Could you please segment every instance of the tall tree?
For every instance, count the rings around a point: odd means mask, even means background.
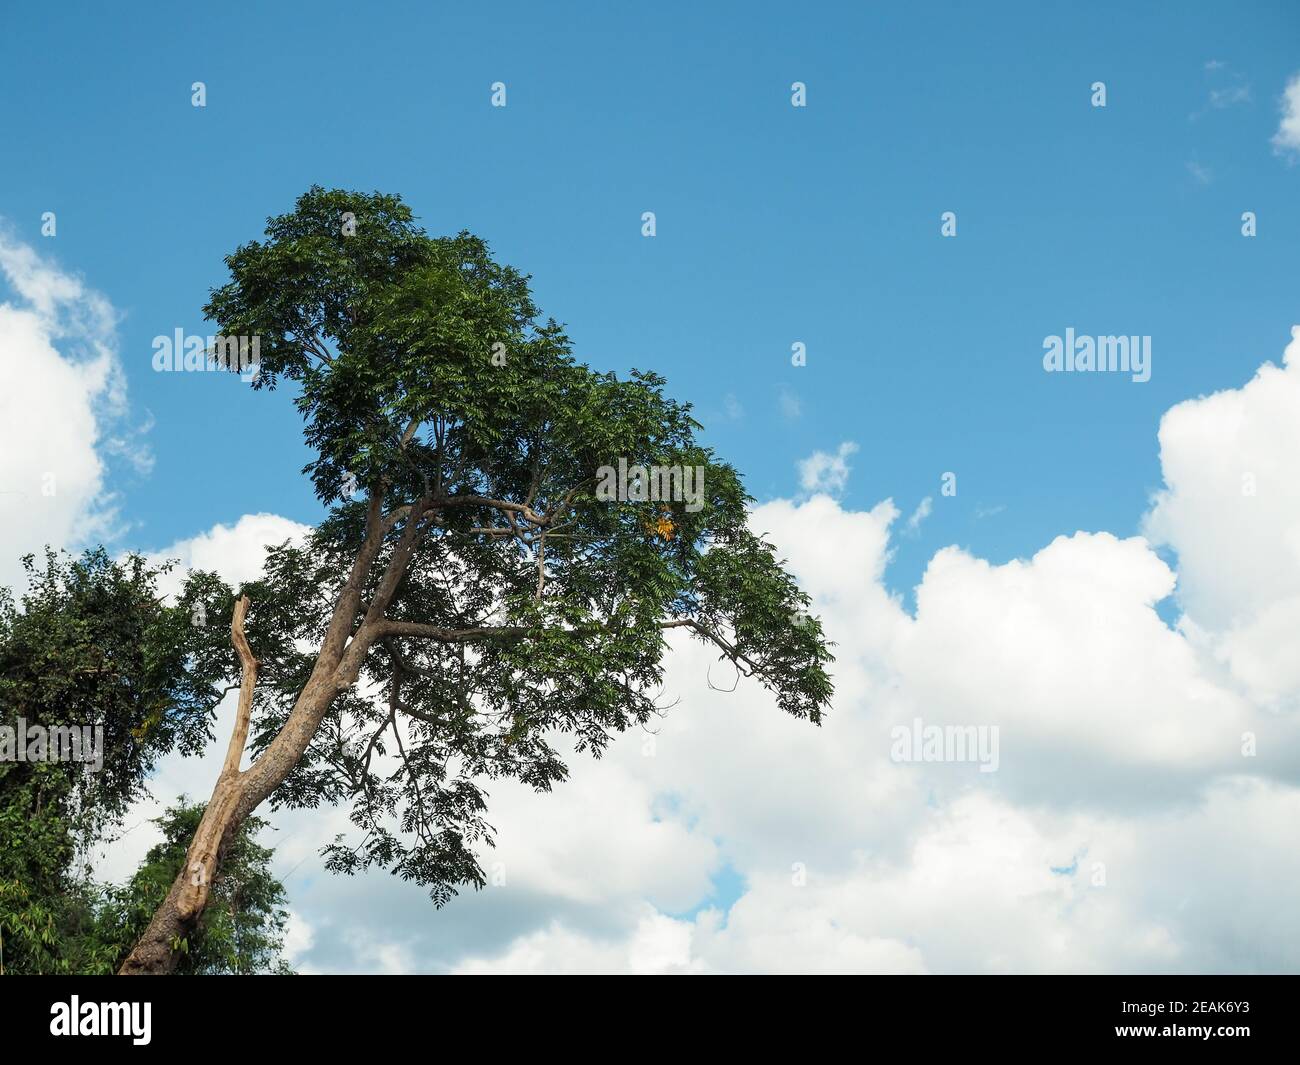
[[[492,259],[484,242],[470,235],[429,238],[398,197],[312,188],[289,214],[268,220],[265,240],[245,244],[226,259],[232,280],[214,291],[204,312],[224,336],[261,338],[256,390],[292,383],[314,458],[304,469],[330,513],[305,544],[270,551],[263,580],[245,587],[233,612],[215,596],[210,607],[230,618],[242,689],[227,757],[181,873],[120,971],[161,974],[176,967],[177,949],[207,905],[214,873],[239,826],[264,800],[297,805],[347,801],[363,842],[331,849],[330,866],[345,872],[378,863],[426,886],[440,905],[460,886],[484,883],[473,848],[490,840],[483,783],[510,776],[546,791],[567,772],[552,742],[562,733],[598,756],[615,733],[654,716],[667,628],[683,628],[772,691],[782,710],[817,723],[831,695],[828,647],[803,595],[767,543],[747,529],[747,497],[736,471],[699,443],[689,407],[666,398],[660,376],[635,371],[626,380],[578,365],[562,327],[539,316],[525,277]],[[651,492],[649,467],[704,470],[699,494]],[[626,491],[597,491],[620,461],[647,468]],[[252,762],[240,769],[250,731]],[[395,771],[380,772],[379,759],[394,759]]]

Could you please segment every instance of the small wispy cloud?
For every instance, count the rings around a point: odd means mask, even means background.
[[[840,493],[846,486],[850,470],[847,459],[860,448],[854,441],[844,441],[834,454],[818,451],[798,462],[801,488],[807,493],[814,494],[821,493],[833,495]]]
[[[1208,185],[1212,183],[1213,179],[1213,173],[1209,169],[1194,161],[1187,161],[1186,167],[1189,174],[1201,185]]]
[[[927,496],[923,498],[915,510],[908,518],[905,525],[905,532],[911,536],[918,532],[921,525],[930,515],[933,509],[932,497]]]
[[[1251,87],[1243,82],[1229,87],[1218,89],[1211,89],[1209,96],[1210,106],[1215,109],[1225,109],[1238,104],[1251,102]]]
[[[1188,116],[1190,121],[1196,121],[1211,111],[1223,111],[1239,105],[1247,104],[1252,101],[1252,90],[1244,75],[1231,69],[1228,63],[1222,60],[1213,59],[1206,62],[1203,67],[1208,79],[1214,83],[1209,88],[1205,104],[1197,111]]]
[[[779,404],[782,416],[788,420],[793,420],[802,416],[802,403],[798,396],[786,386],[782,385],[779,396]]]

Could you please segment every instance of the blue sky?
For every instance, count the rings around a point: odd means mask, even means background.
[[[1300,332],[1275,373],[1300,311],[1300,7],[1293,3],[1071,4],[632,4],[228,3],[197,11],[160,4],[51,6],[9,0],[0,18],[0,321],[0,541],[10,559],[48,539],[76,548],[84,510],[113,549],[161,550],[243,517],[239,532],[186,552],[238,584],[256,568],[253,547],[319,519],[291,395],[253,391],[230,375],[153,372],[153,337],[210,332],[200,309],[226,275],[222,259],[313,184],[401,194],[433,234],[472,230],[532,279],[542,311],[566,323],[579,357],[599,369],[655,369],[695,408],[709,442],[743,472],[770,529],[837,644],[837,700],[822,731],[778,715],[753,688],[719,692],[703,650],[674,645],[667,679],[681,700],[650,759],[632,734],[543,800],[501,783],[492,800],[510,883],[433,912],[422,890],[389,877],[329,877],[316,852],[347,825],[344,810],[274,815],[277,869],[288,881],[303,971],[527,969],[965,971],[1294,971],[1300,963],[1300,923],[1288,891],[1300,876],[1300,675],[1291,650],[1300,620]],[[1001,769],[897,763],[888,730],[918,719],[1004,729]],[[1080,335],[1150,336],[1152,377],[1044,373],[1043,340],[1072,328]],[[147,849],[148,818],[177,793],[206,794],[220,751],[201,762],[169,757],[105,868],[121,879]],[[838,497],[807,498],[799,463],[853,444]],[[111,359],[101,365],[76,353],[105,333],[92,290],[119,316]],[[108,364],[125,374],[127,410],[98,411],[112,390],[98,374]],[[1292,94],[1293,151],[1275,147],[1284,89]],[[54,468],[69,486],[34,509],[41,477]],[[1244,763],[1241,736],[1259,734],[1259,759]],[[807,107],[791,107],[791,83],[806,83]],[[491,107],[492,83],[506,83],[507,107]]]
[[[891,495],[905,515],[929,495],[936,508],[915,537],[901,541],[890,583],[908,589],[936,547],[956,542],[995,562],[1033,551],[1059,533],[1096,527],[1132,533],[1160,476],[1155,434],[1160,414],[1178,400],[1244,382],[1263,359],[1276,359],[1300,310],[1298,170],[1270,150],[1282,88],[1295,66],[1300,13],[1293,4],[1180,5],[1178,22],[1124,4],[1002,5],[996,14],[957,4],[535,5],[224,4],[208,13],[159,4],[132,9],[8,4],[0,37],[0,211],[11,231],[105,294],[117,309],[133,417],[148,422],[153,472],[113,471],[131,546],[154,549],[247,512],[271,511],[309,522],[319,513],[299,470],[306,458],[288,397],[254,393],[228,377],[151,372],[151,338],[178,329],[207,333],[199,311],[228,254],[311,184],[400,192],[432,233],[469,229],[489,239],[499,257],[532,274],[542,309],[568,324],[580,357],[601,369],[654,368],[696,406],[710,441],[743,470],[760,500],[798,492],[798,459],[857,441],[845,505],[868,506]],[[1041,339],[1070,327],[1088,334],[1150,334],[1152,380],[1044,374]],[[958,473],[957,497],[938,496],[940,474]],[[1259,236],[1239,235],[1243,210],[1258,213]],[[43,211],[58,213],[57,238],[39,236]],[[941,238],[939,216],[957,212],[958,237]],[[491,108],[489,85],[505,81],[509,105]],[[791,82],[807,83],[808,107],[790,106]],[[1105,81],[1109,105],[1090,107],[1090,84]],[[656,212],[657,237],[640,236],[640,214]],[[207,107],[191,107],[191,84],[206,82]],[[808,366],[789,365],[794,341],[807,344]]]

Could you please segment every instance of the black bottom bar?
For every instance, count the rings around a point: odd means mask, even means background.
[[[228,1038],[232,1048],[250,1045],[337,1054],[355,1047],[374,1055],[378,1038],[417,1039],[439,1030],[438,1042],[471,1040],[494,1053],[546,1039],[551,1052],[565,1052],[566,1031],[578,1049],[593,1054],[658,1043],[678,1053],[706,1041],[734,1051],[758,1037],[809,1047],[828,1042],[871,1048],[1056,1050],[1129,1044],[1183,1053],[1190,1048],[1235,1059],[1256,1050],[1290,1050],[1294,1043],[1300,982],[1294,977],[871,977],[839,979],[752,978],[725,988],[684,981],[662,982],[652,991],[573,977],[514,991],[436,977],[185,978],[149,981],[108,978],[10,978],[2,981],[5,1052],[65,1045],[84,1051],[110,1041],[133,1053],[209,1048],[216,1053]]]

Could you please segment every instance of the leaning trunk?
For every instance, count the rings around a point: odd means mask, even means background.
[[[238,813],[238,784],[227,779],[220,779],[215,789],[187,853],[185,861],[169,892],[120,970],[121,975],[155,975],[168,974],[174,971],[207,903],[211,885],[227,848],[236,835],[243,819]]]
[[[174,971],[208,901],[210,890],[225,852],[250,813],[284,781],[305,750],[338,691],[330,676],[333,670],[317,668],[316,673],[300,695],[283,730],[250,769],[233,776],[221,775],[181,868],[168,895],[120,969],[119,975],[168,974]]]
[[[245,638],[244,621],[250,603],[246,595],[237,601],[232,621],[232,639],[243,668],[236,721],[223,768],[183,865],[162,905],[119,970],[120,975],[172,973],[190,936],[199,923],[223,855],[248,816],[285,780],[309,746],[336,695],[354,682],[366,653],[378,634],[377,626],[406,567],[417,536],[419,516],[428,508],[426,497],[409,509],[413,513],[366,609],[361,629],[352,632],[363,586],[394,519],[381,518],[380,493],[372,495],[367,514],[366,536],[335,606],[315,667],[282,729],[246,771],[239,768],[248,732],[258,664]]]
[[[339,690],[335,670],[337,663],[324,650],[282,730],[250,768],[240,773],[239,765],[247,735],[257,665],[244,638],[243,619],[249,602],[245,596],[238,602],[231,632],[244,666],[236,723],[224,765],[183,864],[167,896],[120,969],[118,975],[156,975],[173,973],[205,908],[222,858],[249,814],[283,782],[306,749]]]

